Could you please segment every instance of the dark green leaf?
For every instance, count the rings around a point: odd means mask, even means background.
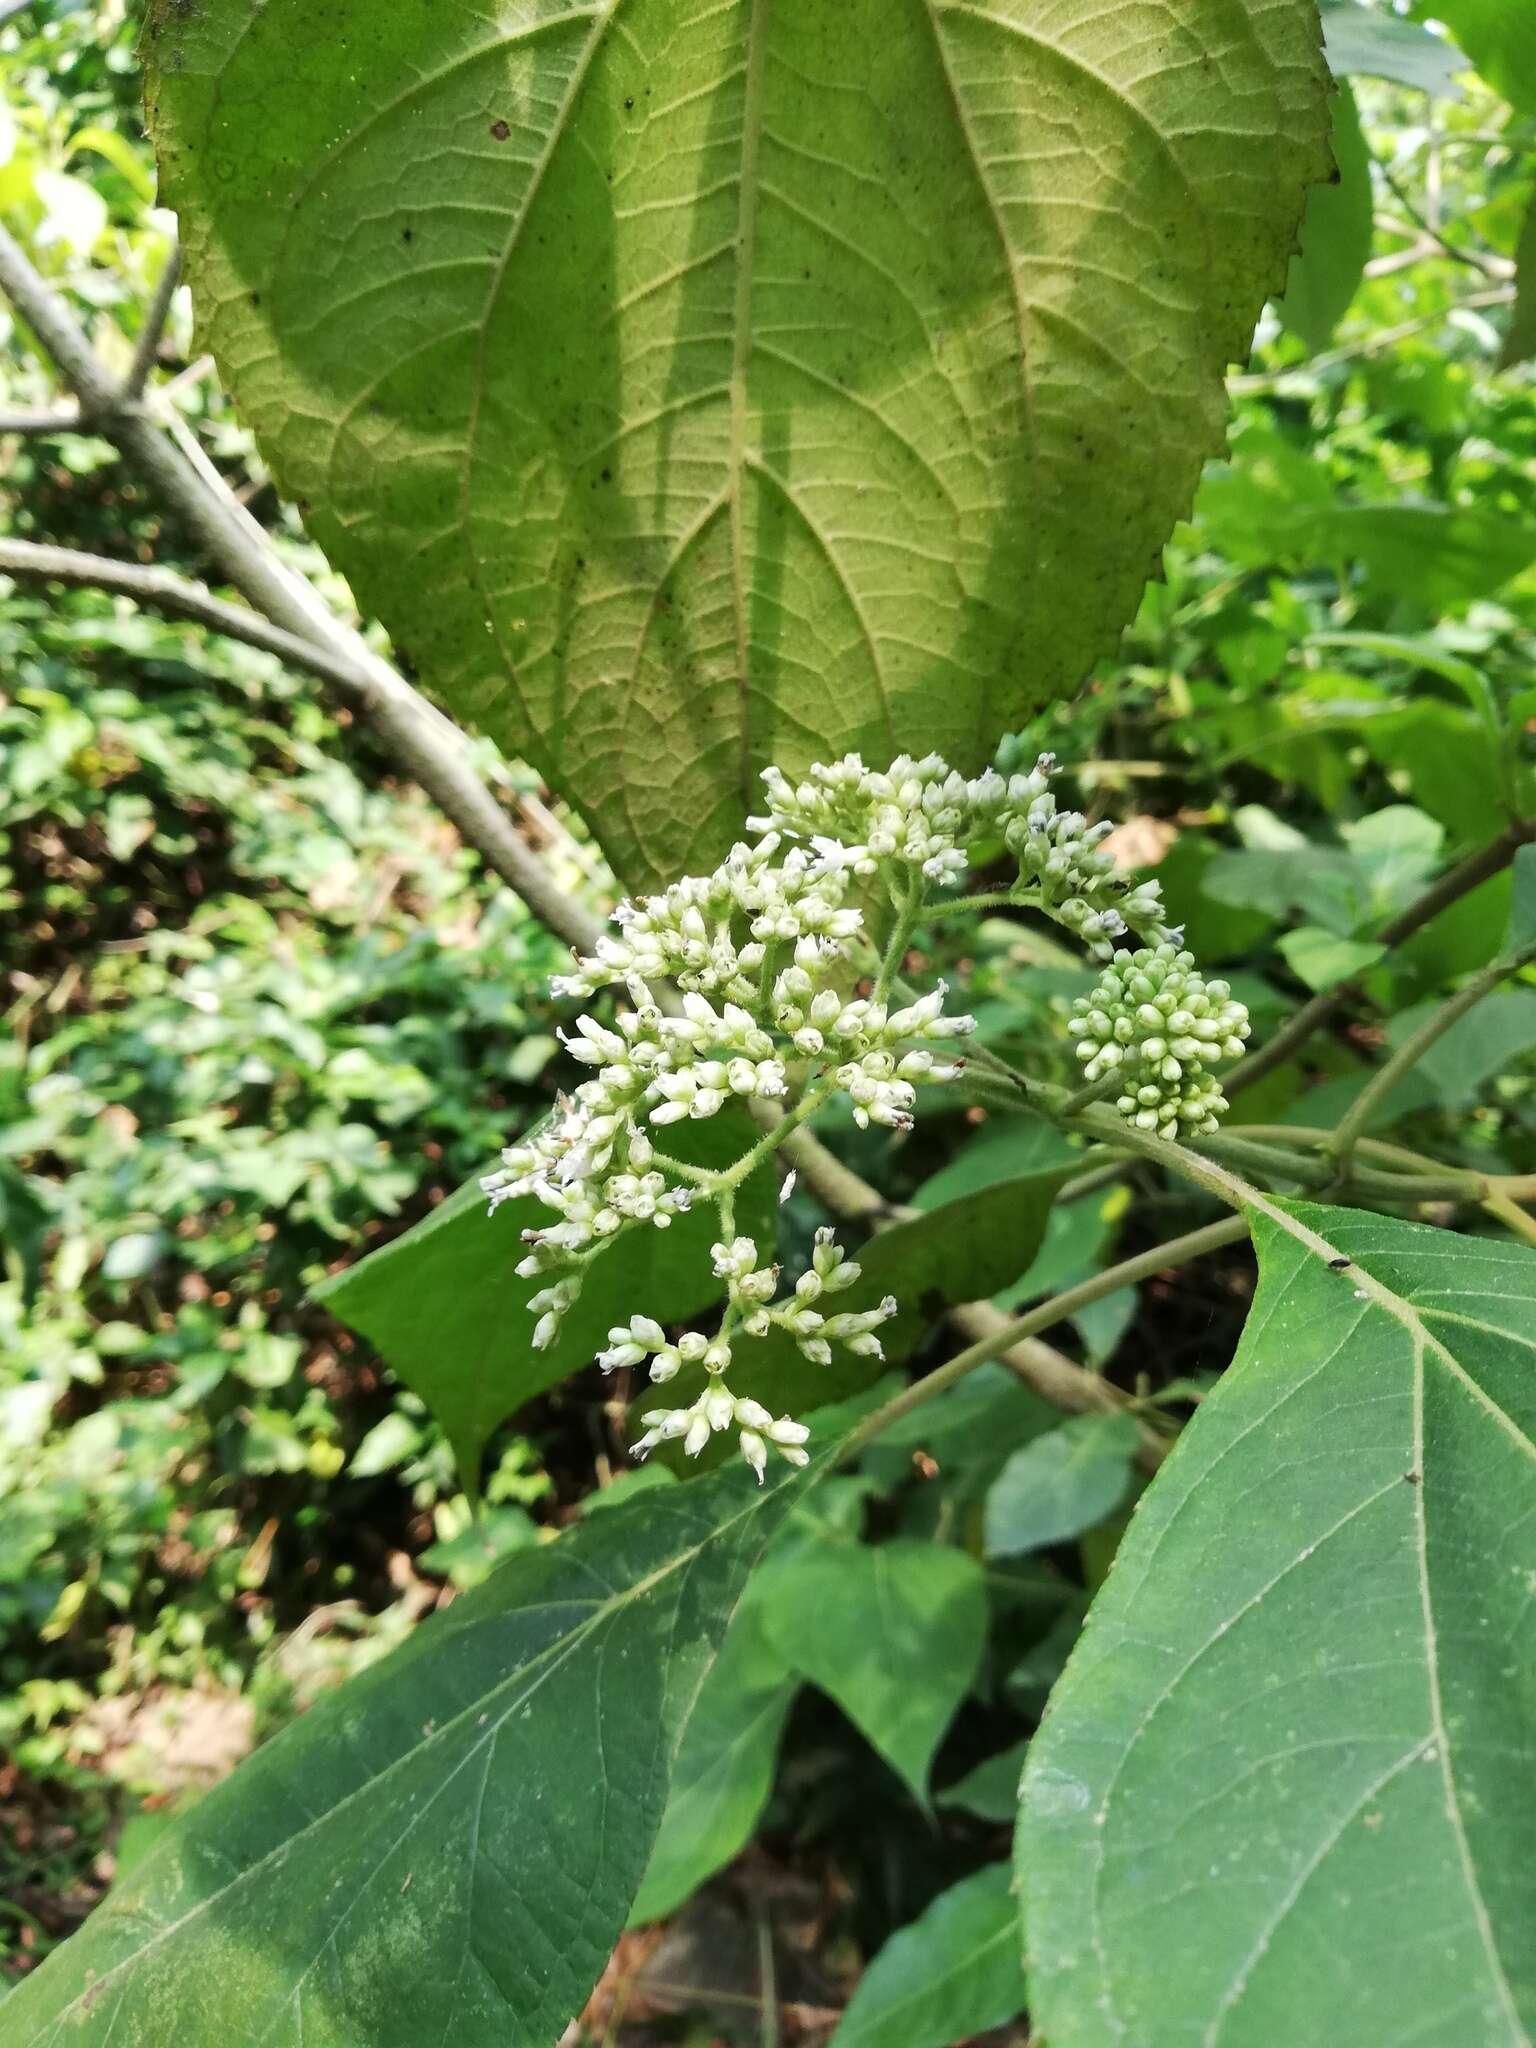
[[[39,1191],[40,1185],[6,1159],[0,1159],[0,1255],[9,1254],[15,1259],[21,1282],[23,1304],[30,1307],[41,1280],[44,1244],[53,1219],[53,1209]],[[5,1271],[5,1258],[0,1256],[0,1272]]]
[[[1013,1556],[1078,1536],[1113,1512],[1125,1498],[1139,1441],[1137,1426],[1131,1416],[1109,1414],[1077,1417],[1037,1437],[1013,1453],[987,1494],[984,1522],[985,1550],[989,1557]]]
[[[983,1820],[999,1823],[1012,1821],[1017,1811],[1019,1783],[1028,1743],[1021,1741],[1010,1748],[985,1760],[959,1781],[936,1795],[936,1804],[966,1811]]]
[[[1036,2023],[1056,2048],[1190,2041],[1240,2048],[1325,2040],[1331,2048],[1524,2048],[1536,2027],[1536,1869],[1529,1852],[1528,1801],[1536,1695],[1531,1586],[1536,1583],[1536,1257],[1529,1249],[1350,1212],[1266,1202],[1255,1220],[1262,1279],[1237,1360],[1199,1410],[1136,1515],[1027,1763],[1019,1845]]]
[[[687,1320],[719,1298],[722,1284],[713,1276],[708,1247],[718,1233],[718,1215],[705,1205],[660,1231],[646,1225],[625,1233],[603,1254],[554,1344],[541,1351],[531,1347],[535,1321],[526,1304],[545,1281],[518,1277],[522,1229],[548,1224],[550,1212],[530,1196],[504,1203],[492,1214],[477,1183],[469,1183],[405,1235],[317,1287],[313,1297],[370,1341],[398,1377],[426,1401],[445,1429],[471,1493],[485,1446],[500,1423],[535,1395],[591,1362],[613,1324],[640,1308],[664,1322]],[[727,1114],[685,1127],[672,1146],[694,1164],[723,1167],[743,1155],[757,1135],[743,1115]],[[771,1243],[776,1199],[771,1172],[756,1174],[738,1197],[742,1230]]]
[[[909,748],[979,762],[1007,723],[1079,682],[1133,614],[1146,574],[1224,431],[1226,365],[1242,356],[1293,239],[1306,181],[1327,174],[1325,72],[1314,0],[1185,0],[1175,32],[1149,37],[1138,1],[1051,13],[987,1],[892,9],[889,0],[556,4],[502,19],[469,0],[154,0],[146,34],[163,203],[179,212],[205,336],[290,498],[441,699],[533,762],[583,808],[629,884],[710,864],[739,829],[758,768]]]
[[[1513,864],[1513,882],[1509,924],[1502,951],[1503,957],[1513,960],[1526,958],[1536,946],[1536,844],[1528,844],[1518,849]]]
[[[748,1590],[690,1716],[673,1773],[670,1794],[650,1862],[630,1916],[632,1925],[666,1917],[749,1840],[769,1797],[780,1738],[798,1683],[764,1629],[755,1580]]]
[[[1516,298],[1499,363],[1502,369],[1514,368],[1536,354],[1536,193],[1533,194],[1525,213],[1516,252]]]
[[[1315,185],[1308,195],[1298,254],[1293,258],[1277,313],[1287,328],[1315,352],[1326,347],[1357,293],[1372,249],[1373,207],[1371,160],[1351,88],[1341,78],[1333,106],[1332,142],[1338,175],[1335,183]]]
[[[85,2048],[195,2048],[230,2039],[280,2048],[414,2048],[442,2039],[463,2048],[549,2048],[581,2005],[618,1936],[651,1852],[683,1723],[754,1558],[805,1482],[794,1476],[761,1491],[741,1468],[692,1488],[659,1488],[511,1561],[279,1735],[174,1826],[123,1887],[5,2003],[6,2048],[37,2048],[66,2039]]]
[[[830,2048],[947,2048],[1015,2018],[1026,2003],[1023,1964],[1008,1865],[990,1866],[942,1893],[916,1921],[893,1936],[869,1965],[832,2037]]]
[[[788,1666],[831,1696],[921,1801],[925,1798],[928,1774],[935,1750],[977,1670],[986,1632],[986,1597],[981,1569],[966,1553],[929,1542],[898,1539],[876,1546],[826,1540],[765,1566],[759,1594],[766,1633]]]
[[[916,1454],[936,1465],[949,1499],[971,1499],[984,1490],[1017,1445],[1058,1425],[1060,1415],[1001,1362],[985,1365],[885,1429],[863,1452],[860,1466],[884,1489],[911,1475]]]

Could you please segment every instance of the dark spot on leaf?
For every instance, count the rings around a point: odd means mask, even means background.
[[[509,125],[505,119],[498,118],[491,124],[490,133],[493,138],[499,142],[503,142],[509,139],[511,131]]]

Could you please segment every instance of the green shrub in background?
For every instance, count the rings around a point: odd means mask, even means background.
[[[536,1445],[504,1431],[477,1534],[458,1495],[451,1444],[305,1296],[325,1271],[477,1172],[545,1099],[563,949],[477,872],[421,800],[268,659],[82,597],[4,600],[6,905],[20,934],[0,1190],[11,1318],[0,1397],[0,1678],[34,1775],[83,1753],[93,1692],[246,1683],[271,1725],[309,1697],[302,1649],[316,1618],[346,1606],[366,1657],[419,1608],[420,1577],[395,1606],[387,1550],[414,1552],[420,1574],[483,1579],[488,1553],[551,1531],[588,1476],[611,1477],[603,1388],[531,1412]],[[645,1494],[614,1535],[565,1542],[491,1577],[454,1638],[434,1631],[351,1693],[361,1716],[386,1713],[386,1670],[425,1683],[433,1644],[501,1632],[476,1685],[516,1667],[524,1610],[581,1601],[586,1556],[622,1588],[677,1582],[669,1560],[698,1550],[688,1595],[662,1614],[619,1597],[546,1659],[561,1750],[532,1774],[562,1826],[547,1841],[538,1799],[497,1820],[523,1869],[556,1867],[612,1931],[671,1915],[756,1833],[782,1875],[835,1872],[847,1903],[822,1919],[818,1971],[796,1989],[840,2005],[847,1949],[873,1959],[838,2028],[842,2044],[952,2042],[1012,2019],[1025,2003],[1005,1846],[1026,1746],[1154,1462],[1233,1354],[1251,1269],[1231,1253],[1173,1287],[1153,1274],[1095,1294],[1096,1276],[1212,1212],[1144,1172],[1086,1183],[1070,1140],[999,1102],[940,1092],[911,1140],[833,1123],[841,1160],[911,1215],[860,1254],[922,1300],[919,1367],[943,1358],[942,1304],[984,1294],[1011,1315],[1086,1282],[1063,1352],[1134,1396],[1066,1421],[1005,1366],[984,1365],[785,1508],[683,1729],[741,1563],[712,1531],[710,1483],[652,1464],[590,1494],[582,1517]],[[1512,907],[1507,870],[1400,944],[1394,925],[1512,816],[1529,818],[1534,516],[1530,385],[1489,375],[1515,349],[1510,274],[1531,186],[1521,65],[1485,22],[1466,46],[1516,106],[1468,79],[1445,45],[1378,10],[1325,8],[1330,54],[1351,73],[1376,171],[1336,102],[1337,190],[1318,192],[1227,454],[1098,685],[1008,742],[1003,765],[1027,767],[1041,744],[1086,764],[1084,795],[1121,824],[1127,865],[1155,858],[1171,909],[1270,1036],[1296,1002],[1335,992],[1347,1025],[1301,1045],[1242,1097],[1241,1117],[1303,1162],[1384,1055],[1504,946]],[[130,333],[151,291],[164,245],[143,216],[148,174],[120,125],[134,101],[126,39],[57,9],[62,33],[25,44],[28,81],[6,215],[80,303],[115,310]],[[1150,1858],[1186,1818],[1161,1789],[1185,1766],[1141,1748],[1128,1562],[1062,1692],[1061,1734],[1036,1748],[1035,1840],[1063,1837],[1033,1909],[1037,1996],[1078,2043],[1125,1994],[1079,1959],[1088,1855],[1071,1820],[1099,1762],[1081,1731],[1109,1725],[1090,1689],[1106,1660],[1126,1699],[1125,1772]],[[417,1388],[430,1387],[462,1453],[450,1395],[490,1431],[519,1399],[530,1328],[505,1312],[493,1226],[446,1211],[432,1234],[357,1268],[328,1291]],[[1531,1086],[1536,990],[1512,978],[1439,1039],[1377,1106],[1371,1133],[1479,1175],[1536,1170]],[[913,934],[923,973],[966,981],[982,1053],[1071,1080],[1067,1008],[1094,975],[1007,909]],[[148,496],[121,498],[112,449],[74,435],[11,444],[5,486],[29,532],[123,553],[123,535],[198,574],[203,551]],[[1130,1971],[1137,2027],[1152,2041],[1219,2004],[1194,1964],[1246,1938],[1241,1910],[1193,1945],[1112,1898],[1114,1969]],[[1365,1470],[1336,1413],[1306,1417],[1273,1457],[1320,1468],[1273,1501],[1275,1527],[1330,1526],[1443,1473]],[[1196,1586],[1245,1613],[1242,1558],[1211,1561],[1274,1461],[1233,1462],[1164,1582],[1157,1625],[1198,1657]],[[405,1971],[424,1889],[384,1838],[341,1840],[273,1911],[317,1914],[335,1869],[380,1871],[387,1967]],[[183,1858],[227,1854],[227,1830],[261,1832],[287,1759],[329,1798],[323,1716],[181,1835]],[[207,450],[250,495],[289,560],[322,576],[204,367],[180,402]],[[349,2020],[260,1958],[273,2024],[393,2039],[369,2001],[365,1955],[338,1946]],[[585,1994],[580,1944],[537,1986],[538,1958],[497,1939],[519,2039],[550,2039]],[[1281,1268],[1295,1239],[1268,1245],[1255,1322],[1305,1331],[1325,1283]],[[1231,2040],[1322,2025],[1296,1973],[1245,2005]],[[1339,1238],[1371,1282],[1411,1297],[1414,1263],[1430,1255],[1380,1237]],[[202,1952],[122,1979],[196,2023]],[[713,822],[701,801],[608,822],[609,844],[638,846]],[[1233,1374],[1231,1400],[1279,1394],[1293,1355],[1254,1335]],[[1329,1754],[1326,1680],[1349,1649],[1314,1601],[1305,1669]],[[828,1212],[803,1185],[782,1212],[777,1254],[791,1280]],[[1519,1987],[1434,2038],[1522,2039]],[[1399,2038],[1323,1982],[1326,2022],[1342,2041]],[[611,1843],[593,1781],[620,1784],[641,1826]],[[1135,1554],[1179,1518],[1176,1476],[1157,1482]],[[1359,1374],[1384,1372],[1391,1335],[1361,1311]],[[51,399],[19,335],[18,401]],[[85,1989],[71,2011],[103,2032],[118,2023]],[[1422,1833],[1412,1859],[1438,1884],[1444,1859]],[[443,1840],[444,1868],[461,1869],[468,1822]],[[430,675],[439,650],[391,615]],[[389,465],[359,472],[363,500],[389,485]]]

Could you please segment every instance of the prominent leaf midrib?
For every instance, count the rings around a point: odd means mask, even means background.
[[[514,690],[519,689],[517,665],[497,622],[473,530],[472,497],[482,411],[489,372],[489,345],[493,318],[512,261],[527,222],[534,209],[548,168],[562,140],[595,58],[624,0],[607,0],[596,10],[574,10],[557,18],[564,26],[577,19],[591,19],[592,25],[532,174],[495,268],[477,324],[476,353],[459,486],[459,520],[469,582],[479,598],[507,678]]]
[[[1426,1672],[1434,1747],[1444,1785],[1446,1817],[1455,1839],[1464,1882],[1496,1990],[1510,2026],[1512,2042],[1530,2043],[1520,2021],[1472,1856],[1455,1775],[1440,1678],[1438,1636],[1429,1569],[1426,1487],[1424,1483],[1424,1355],[1434,1341],[1426,1330],[1424,1341],[1415,1347],[1413,1401],[1413,1470],[1420,1476],[1413,1489],[1417,1565],[1424,1629]],[[1481,1392],[1442,1346],[1438,1347],[1445,1361],[1455,1366],[1458,1376],[1476,1392]]]
[[[771,0],[747,0],[747,46],[743,94],[741,159],[739,171],[737,230],[737,270],[733,302],[732,357],[730,375],[730,433],[728,478],[731,546],[731,581],[737,652],[736,704],[739,757],[738,773],[743,804],[750,804],[753,782],[750,727],[750,636],[746,587],[743,479],[746,454],[748,400],[747,379],[751,353],[751,297],[759,192],[759,161],[765,81],[767,20]]]
[[[883,2027],[891,2018],[914,2005],[927,2005],[948,1983],[962,1981],[996,1949],[1004,1945],[1011,1946],[1016,1939],[1016,1931],[1010,1922],[1005,1924],[973,1947],[955,1956],[951,1964],[897,2000],[875,2008],[870,2018],[841,2037],[841,2048],[855,2048],[870,2026]]]
[[[573,1630],[509,1672],[486,1693],[392,1760],[386,1769],[369,1778],[240,1871],[229,1882],[204,1897],[179,1918],[160,1927],[120,1961],[93,1978],[85,1990],[58,2011],[52,2033],[88,1998],[95,2004],[105,1986],[236,1892],[277,1858],[285,1857],[299,1844],[346,1813],[356,1799],[373,1794],[399,1770],[412,1763],[456,1730],[472,1715],[484,1713],[486,1703],[551,1659],[550,1668],[539,1675],[538,1684],[544,1684],[602,1623],[614,1617],[633,1600],[649,1594],[675,1572],[693,1565],[705,1549],[757,1512],[762,1502],[754,1496],[736,1513],[710,1530],[704,1537],[622,1591],[610,1594]],[[469,1747],[398,1840],[403,1840],[478,1749],[494,1740],[513,1711],[532,1695],[532,1689],[515,1697],[499,1720]],[[539,1602],[518,1615],[549,1607],[584,1604],[579,1600]]]
[[[1518,2017],[1472,1857],[1456,1785],[1443,1704],[1427,1554],[1427,1507],[1423,1477],[1423,1360],[1429,1350],[1528,1452],[1536,1449],[1518,1425],[1477,1383],[1428,1326],[1426,1315],[1361,1264],[1282,1206],[1247,1188],[1245,1200],[1338,1278],[1356,1283],[1367,1304],[1322,1363],[1285,1390],[1281,1404],[1327,1368],[1359,1328],[1372,1305],[1401,1325],[1411,1344],[1418,1586],[1424,1615],[1426,1680],[1430,1733],[1446,1790],[1446,1818],[1456,1843],[1465,1891],[1488,1961],[1492,1983],[1511,2025],[1514,2048],[1531,2048],[1531,2038]],[[1396,1486],[1390,1482],[1356,1506],[1238,1610],[1192,1656],[1157,1697],[1124,1744],[1100,1803],[1105,1809],[1142,1733],[1193,1665],[1296,1566],[1307,1559],[1326,1541]],[[1090,1916],[1092,1943],[1100,1967],[1105,2016],[1123,2040],[1127,2025],[1117,2007],[1105,1936],[1103,1902],[1107,1849],[1104,1828],[1096,1829]],[[1224,1997],[1203,2047],[1216,2048],[1218,2033],[1242,1992],[1236,1983]],[[1266,1948],[1301,1895],[1305,1882],[1297,1883],[1264,1934]],[[1301,1875],[1309,1880],[1336,1842],[1341,1829],[1327,1838]],[[1223,1457],[1274,1412],[1273,1406],[1220,1452]],[[1499,1338],[1510,1333],[1445,1310],[1444,1319],[1468,1321]],[[1426,1748],[1421,1742],[1386,1774],[1389,1779]],[[1288,1277],[1271,1310],[1273,1316],[1301,1269]],[[1242,1965],[1244,1983],[1258,1959],[1255,1955]],[[1159,1545],[1173,1519],[1159,1533]]]

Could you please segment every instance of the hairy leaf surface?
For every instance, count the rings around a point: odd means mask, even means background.
[[[1332,2048],[1525,2048],[1536,2033],[1536,1861],[1530,1854],[1530,1787],[1536,1763],[1536,1256],[1527,1249],[1351,1212],[1267,1203],[1255,1222],[1262,1277],[1240,1352],[1144,1499],[1026,1763],[1018,1858],[1036,2023],[1056,2048],[1185,2042],[1207,2048],[1272,2048],[1280,2041],[1327,2041]]]
[[[197,0],[154,0],[146,42],[164,199],[180,212],[203,333],[285,489],[426,682],[578,800],[631,885],[708,865],[737,832],[763,765],[935,747],[974,767],[1031,708],[1077,683],[1117,636],[1223,428],[1225,365],[1246,353],[1260,304],[1282,279],[1308,181],[1328,172],[1325,70],[1313,0],[541,0]]]
[[[790,1478],[760,1492],[739,1468],[694,1488],[659,1487],[512,1561],[291,1726],[194,1807],[75,1936],[5,2002],[5,2048],[168,2048],[424,2048],[549,2048],[581,2005],[622,1928],[660,1821],[676,1742],[753,1560],[805,1482]]]

